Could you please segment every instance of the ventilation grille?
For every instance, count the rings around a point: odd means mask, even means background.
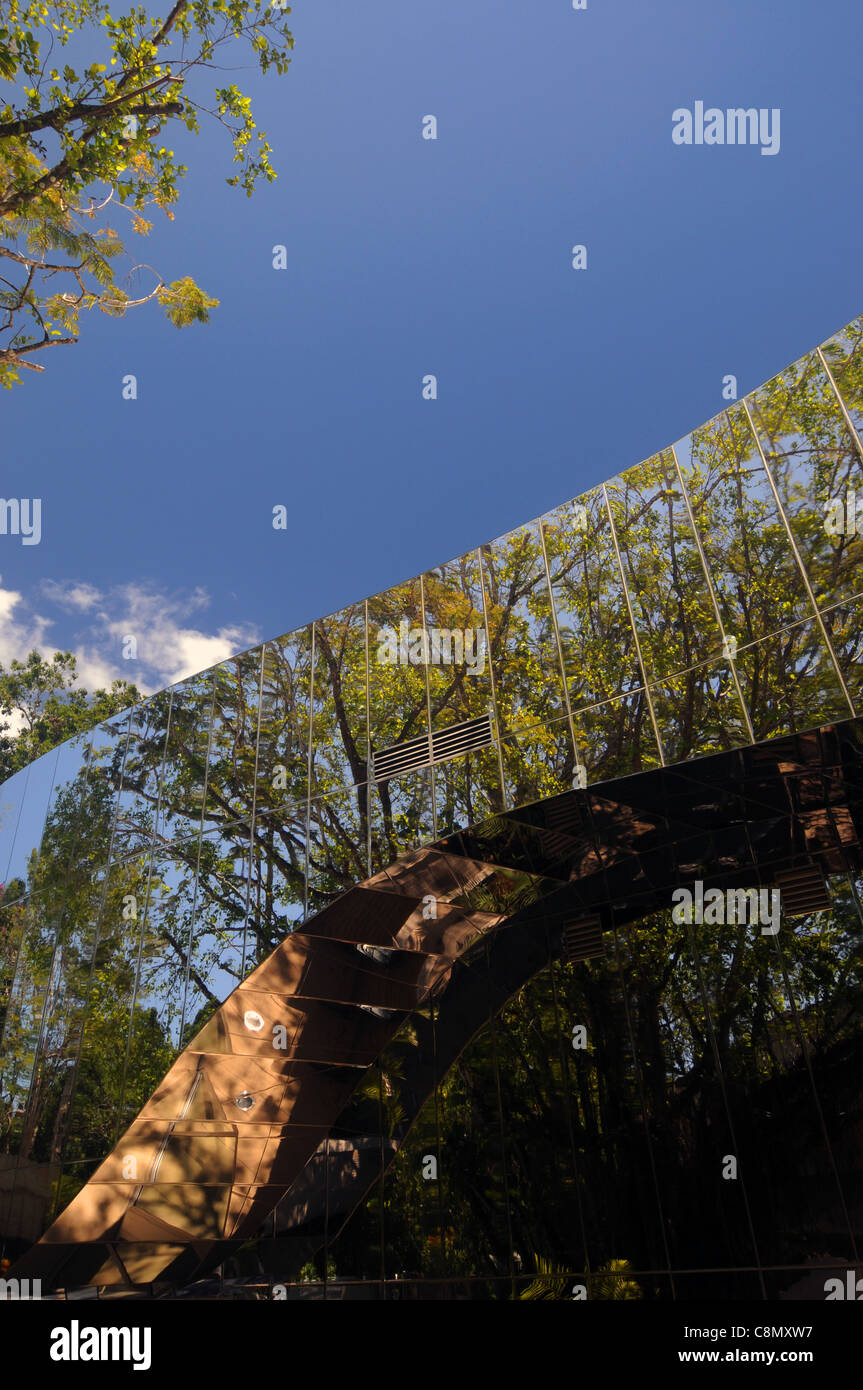
[[[564,927],[563,938],[563,955],[566,962],[571,963],[599,956],[604,956],[605,952],[602,936],[602,924],[599,915],[567,922]]]
[[[375,752],[372,759],[374,779],[379,781],[404,772],[430,764],[430,742],[428,736],[424,736],[406,740],[387,749]]]
[[[373,777],[377,782],[406,772],[461,756],[473,750],[489,746],[493,743],[492,721],[489,713],[436,732],[407,740],[373,754]]]
[[[783,914],[787,916],[796,916],[828,909],[830,905],[830,898],[821,872],[815,867],[811,866],[777,873],[775,877],[776,886],[780,892],[780,903]]]

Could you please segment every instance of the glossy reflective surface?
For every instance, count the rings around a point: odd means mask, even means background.
[[[387,1297],[438,1287],[454,1297],[562,1296],[577,1275],[600,1297],[755,1296],[789,1287],[820,1251],[855,1258],[859,1153],[838,1122],[858,1100],[853,1075],[860,1040],[857,763],[863,580],[860,320],[691,435],[599,488],[492,543],[193,678],[40,759],[0,789],[0,1236],[17,1256],[56,1219],[32,1266],[60,1284],[183,1283],[256,1238],[248,1270],[296,1284],[356,1279]],[[700,876],[732,888],[815,865],[827,896],[773,937],[699,931],[670,917],[669,893]],[[587,960],[565,965],[567,929],[597,922]],[[727,1155],[737,1157],[741,1178],[721,1178]]]

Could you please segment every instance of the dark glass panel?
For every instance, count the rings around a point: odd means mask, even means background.
[[[438,1107],[435,1094],[435,1034],[432,1004],[427,1004],[416,1010],[385,1050],[380,1061],[380,1108],[386,1157],[391,1146],[399,1145],[384,1179],[384,1204],[385,1270],[388,1281],[418,1278],[440,1278],[446,1271],[447,1221],[443,1212],[442,1153],[439,1140]],[[423,1092],[422,1100],[416,1094],[419,1085]]]
[[[716,979],[701,948],[707,940],[712,951],[722,950],[717,928],[675,922],[670,911],[652,916],[617,933],[616,949],[627,991],[626,1017],[620,1021],[638,1065],[642,1138],[651,1146],[645,1156],[643,1180],[653,1188],[652,1208],[662,1216],[662,1233],[652,1233],[660,1268],[670,1256],[678,1298],[694,1296],[689,1270],[757,1265],[743,1174],[734,1179],[726,1159],[737,1156],[714,1039],[728,1017],[721,1011],[727,1000],[715,990]],[[722,1297],[728,1288],[727,1275],[711,1275],[704,1296]],[[749,1297],[760,1297],[757,1275],[748,1275],[745,1284]],[[633,1263],[645,1268],[647,1252]]]
[[[499,1080],[499,1052],[501,1045],[494,1023],[489,1024],[470,1042],[456,1064],[440,1080],[438,1108],[443,1189],[447,1224],[444,1228],[446,1266],[450,1274],[501,1280],[497,1296],[510,1297],[509,1279],[514,1269],[510,1214],[510,1173]]]
[[[561,1018],[558,985],[548,966],[526,984],[500,1014],[496,1033],[504,1128],[508,1158],[508,1185],[514,1268],[518,1275],[539,1275],[561,1270],[580,1272],[586,1268],[584,1220],[579,1161],[575,1146],[573,1095],[567,1072],[572,1036],[568,1018]]]

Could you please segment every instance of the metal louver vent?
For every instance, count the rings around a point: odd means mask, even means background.
[[[780,892],[781,911],[787,916],[796,916],[829,909],[831,902],[821,871],[816,866],[805,866],[801,868],[780,872],[775,875],[776,886]]]
[[[373,776],[377,782],[405,772],[458,757],[470,751],[493,744],[492,722],[489,713],[430,734],[410,739],[373,754]]]
[[[566,962],[570,963],[604,955],[605,951],[602,936],[602,925],[600,916],[593,916],[565,923],[563,935],[563,955]]]

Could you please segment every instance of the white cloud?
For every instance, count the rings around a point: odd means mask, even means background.
[[[61,608],[85,612],[95,607],[102,597],[101,592],[88,583],[59,582],[51,580],[44,580],[40,587],[43,595]]]
[[[12,659],[24,660],[33,648],[41,647],[46,639],[46,634],[51,625],[51,621],[37,614],[27,615],[15,612],[25,606],[22,594],[17,591],[3,588],[0,575],[0,662],[7,666]]]
[[[151,584],[127,583],[103,593],[87,583],[45,580],[38,589],[42,599],[63,611],[63,619],[52,619],[30,612],[21,592],[0,589],[0,662],[7,665],[13,659],[23,660],[35,646],[49,659],[58,640],[77,657],[79,683],[89,690],[110,685],[115,678],[130,681],[147,694],[184,679],[250,647],[259,640],[256,628],[246,624],[229,624],[208,632],[198,624],[211,599],[200,586],[185,595],[164,593]],[[137,660],[123,659],[128,637],[136,639]]]

